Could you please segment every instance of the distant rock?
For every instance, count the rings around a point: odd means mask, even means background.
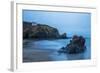
[[[66,35],[68,34],[64,33],[62,33],[64,34],[60,35],[60,38],[64,39],[68,37]]]
[[[33,23],[32,21],[32,23],[28,22],[23,22],[23,38],[27,38],[40,39],[63,39],[67,38],[66,35],[66,33],[65,33],[61,35],[60,35],[58,30],[57,29],[57,28],[52,27],[48,25],[44,24]]]
[[[85,43],[85,38],[81,36],[74,35],[72,39],[71,41],[70,39],[70,43],[65,46],[67,47],[62,47],[58,52],[62,53],[60,52],[64,53],[73,54],[84,52],[86,48]]]

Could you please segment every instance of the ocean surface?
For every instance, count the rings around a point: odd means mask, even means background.
[[[63,61],[67,60],[65,61],[72,60],[82,60],[91,59],[91,39],[90,38],[86,38],[86,43],[85,43],[87,50],[86,48],[85,52],[77,54],[72,54],[58,53],[58,50],[62,47],[64,47],[69,43],[70,39],[64,39],[50,40],[24,40],[23,43],[24,41],[23,46],[23,62],[34,62],[49,61]]]

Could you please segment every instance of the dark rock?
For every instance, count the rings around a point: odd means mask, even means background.
[[[31,33],[32,23],[28,22],[23,22],[23,38],[29,38],[29,34]]]
[[[59,50],[57,51],[60,53],[66,53],[66,51],[65,47],[63,47]]]
[[[45,24],[41,24],[37,23],[33,22],[35,23],[31,22],[33,23],[27,22],[23,22],[23,38],[27,38],[38,39],[61,39],[62,37],[62,39],[66,38],[66,33],[65,33],[61,35],[60,36],[59,32],[56,28],[49,26]]]
[[[60,36],[60,38],[65,39],[68,37],[66,35],[68,34],[64,33]]]
[[[59,51],[60,52],[71,54],[74,54],[84,52],[86,48],[85,43],[85,38],[81,36],[74,35],[72,39],[72,41],[71,39],[69,45],[68,43],[66,47],[62,47]]]
[[[60,35],[59,34],[58,30],[55,28],[51,27],[47,25],[41,25],[40,24],[32,26],[32,33],[29,35],[33,38],[39,38],[41,39],[46,38],[44,39],[49,38],[59,38]]]

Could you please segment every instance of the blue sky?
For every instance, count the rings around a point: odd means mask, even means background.
[[[90,37],[91,33],[91,14],[89,13],[80,13],[66,12],[57,12],[43,11],[26,10],[23,10],[23,15],[22,13],[23,17],[23,21],[34,22],[45,24],[49,25],[58,29],[60,33],[61,34],[65,32],[66,32],[68,36],[73,36],[74,34],[81,35],[85,37]]]

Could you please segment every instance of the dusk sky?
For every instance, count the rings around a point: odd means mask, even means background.
[[[23,21],[34,22],[44,24],[46,24],[50,26],[54,27],[58,29],[60,33],[61,34],[65,32],[66,32],[68,36],[73,36],[74,34],[81,35],[85,37],[90,37],[91,33],[91,14],[89,13],[79,13],[65,12],[57,12],[43,11],[36,11],[32,10],[34,11],[30,10],[23,10],[23,15],[22,13],[23,17]]]

